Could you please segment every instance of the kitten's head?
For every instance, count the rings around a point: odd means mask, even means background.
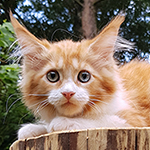
[[[66,40],[58,42],[51,43],[45,40],[39,40],[18,23],[18,21],[11,15],[11,21],[14,28],[20,45],[22,50],[23,59],[22,72],[22,76],[23,78],[20,85],[24,97],[24,101],[27,106],[37,114],[38,114],[44,119],[53,118],[56,114],[69,117],[73,117],[79,115],[84,115],[90,112],[96,112],[98,111],[102,113],[103,108],[112,100],[115,93],[117,89],[116,78],[116,67],[115,63],[113,59],[113,55],[115,44],[117,37],[119,28],[121,24],[124,20],[124,16],[119,15],[114,19],[101,31],[99,35],[94,38],[90,40],[83,40],[80,42],[74,42],[70,40]]]

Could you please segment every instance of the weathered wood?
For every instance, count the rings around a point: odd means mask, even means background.
[[[72,131],[68,131],[56,132],[48,134],[43,135],[38,137],[26,139],[24,140],[19,140],[15,142],[11,145],[10,150],[150,150],[150,128],[102,128],[98,129],[78,130]]]

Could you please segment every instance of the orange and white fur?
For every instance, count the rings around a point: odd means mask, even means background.
[[[150,126],[150,117],[149,113],[150,109],[150,65],[146,62],[133,61],[119,68],[114,61],[113,56],[116,47],[123,48],[128,47],[128,43],[125,40],[121,39],[126,44],[119,43],[118,33],[120,26],[124,20],[124,16],[120,14],[113,19],[100,33],[98,36],[90,40],[83,40],[79,42],[74,42],[71,40],[66,40],[51,43],[46,40],[42,40],[38,39],[17,22],[18,21],[10,14],[12,24],[22,50],[23,59],[22,70],[22,80],[20,86],[22,92],[25,105],[40,119],[37,123],[24,125],[18,132],[18,138],[20,139],[37,136],[47,133],[55,131],[78,129],[82,129],[106,127],[137,127]]]

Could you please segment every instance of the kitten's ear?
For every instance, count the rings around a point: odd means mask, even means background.
[[[15,32],[18,40],[21,47],[25,47],[31,44],[42,44],[41,40],[38,39],[32,34],[24,27],[17,21],[18,20],[14,18],[12,13],[10,10],[10,19]],[[28,53],[27,51],[26,53]]]
[[[32,34],[24,27],[17,21],[18,20],[14,18],[12,13],[10,10],[10,17],[12,25],[16,34],[16,36],[18,40],[19,44],[21,48],[21,52],[25,59],[25,63],[26,63],[30,64],[31,67],[31,61],[32,61],[32,64],[34,59],[34,64],[38,63],[35,61],[39,61],[38,62],[42,60],[42,55],[43,51],[46,51],[48,47],[49,49],[50,44],[46,41],[39,40],[38,38],[37,38]],[[43,64],[41,63],[40,63],[41,65]],[[32,65],[32,67],[33,66],[35,65]]]
[[[117,16],[110,21],[102,30],[99,35],[92,39],[91,42],[95,42],[99,40],[99,39],[106,38],[108,36],[112,36],[116,37],[118,34],[119,29],[121,24],[124,22],[125,18],[125,14],[122,12],[120,12]]]
[[[98,59],[98,60],[102,59],[106,61],[110,61],[110,59],[112,60],[115,44],[117,39],[118,33],[120,26],[124,20],[125,19],[125,15],[122,13],[121,13],[113,19],[108,25],[103,28],[99,35],[98,35],[94,38],[89,41],[90,42],[89,47],[89,52],[94,53],[95,55]]]

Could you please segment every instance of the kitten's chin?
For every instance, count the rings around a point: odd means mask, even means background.
[[[66,103],[62,105],[57,107],[57,110],[59,114],[60,115],[68,117],[73,117],[78,115],[82,113],[83,109],[83,107],[81,106],[76,105],[72,103]]]

